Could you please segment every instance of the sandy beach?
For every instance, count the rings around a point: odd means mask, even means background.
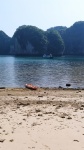
[[[74,89],[59,89],[39,88],[35,91],[24,88],[23,89],[17,88],[8,88],[4,89],[0,89],[0,150],[28,150],[32,149],[37,150],[83,150],[84,148],[84,90]]]

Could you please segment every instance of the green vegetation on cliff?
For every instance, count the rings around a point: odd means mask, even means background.
[[[67,28],[66,26],[55,26],[57,27],[52,27],[46,30],[49,31],[58,31],[63,38],[64,33]]]
[[[65,48],[64,55],[84,55],[84,21],[78,21],[80,22],[75,22],[72,26],[68,28],[60,26],[54,27],[47,30],[51,31],[58,31],[62,38],[64,42]]]
[[[51,31],[47,31],[46,33],[48,40],[48,44],[47,53],[50,53],[54,55],[52,56],[59,56],[63,55],[64,49],[64,43],[60,35],[57,31],[53,30],[49,30]]]
[[[63,54],[72,55],[84,55],[84,21],[81,21],[74,23],[71,27],[66,30],[63,37],[64,37],[65,49],[65,53]]]
[[[60,35],[57,31],[46,31],[46,32],[36,27],[32,26],[22,26],[18,28],[14,34],[13,39],[17,40],[17,44],[18,42],[17,46],[14,46],[17,51],[14,53],[19,54],[35,55],[42,56],[44,54],[49,54],[51,53],[56,56],[58,55],[62,55],[64,50],[64,44],[62,39]],[[16,45],[15,43],[14,45]],[[19,47],[18,45],[19,43]]]
[[[0,54],[7,55],[20,55],[37,56],[41,56],[44,54],[53,54],[53,56],[70,55],[84,55],[84,21],[78,21],[80,22],[75,22],[72,26],[68,28],[63,26],[58,26],[47,29],[47,31],[44,31],[34,26],[29,26],[24,25],[17,28],[12,38],[11,38],[8,36],[2,31],[0,31]]]
[[[43,55],[44,53],[47,49],[47,42],[48,44],[47,38],[44,31],[34,26],[22,26],[18,28],[14,34],[13,38],[16,39],[17,39],[18,42],[21,47],[20,48],[21,51],[19,52],[24,53],[25,50],[25,54],[38,55]],[[16,48],[17,50],[17,54],[18,52],[18,46]]]

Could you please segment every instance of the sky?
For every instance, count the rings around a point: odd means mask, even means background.
[[[30,25],[35,26],[39,28],[44,30],[44,31],[51,27],[58,26],[64,26],[68,27],[72,26],[75,22],[80,21],[84,21],[84,0],[0,0],[0,30],[4,31],[8,36],[12,37],[17,28],[22,25]]]

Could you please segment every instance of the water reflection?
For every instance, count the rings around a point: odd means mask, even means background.
[[[15,81],[14,74],[14,57],[12,57],[4,56],[6,57],[2,56],[0,58],[0,86],[11,87],[12,87]]]
[[[66,71],[67,71],[66,75],[67,73],[67,81],[72,84],[72,87],[82,87],[83,89],[84,85],[83,87],[84,83],[84,61],[75,61],[75,59],[72,63],[71,61],[68,62],[66,67],[67,67]]]
[[[66,57],[53,59],[51,60],[38,59],[25,57],[6,57],[2,56],[4,57],[0,57],[0,86],[13,87],[25,87],[23,86],[27,83],[31,83],[41,87],[60,87],[58,86],[66,87],[66,83],[71,83],[72,87],[83,87],[84,83],[84,58],[80,59],[71,59]]]

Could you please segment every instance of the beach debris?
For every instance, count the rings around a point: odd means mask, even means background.
[[[41,110],[39,109],[35,109],[36,113],[41,112]]]
[[[27,121],[25,120],[27,119],[23,118],[24,121]]]
[[[84,107],[84,104],[82,104],[81,107]]]
[[[46,112],[43,113],[45,114],[56,114],[54,112],[50,111]]]
[[[69,83],[66,84],[67,88],[68,87],[72,85]]]
[[[37,124],[37,122],[33,122],[32,125],[32,126],[36,126]]]
[[[75,140],[72,141],[78,142],[79,142],[79,141],[75,139]]]
[[[18,125],[22,125],[22,122],[19,122]]]
[[[39,114],[37,115],[39,116],[43,116],[43,114],[41,113]]]
[[[0,89],[6,89],[6,87],[0,87]]]
[[[0,141],[2,144],[5,140],[6,139],[0,139]]]
[[[65,118],[65,115],[61,114],[63,115],[60,115],[61,118]]]
[[[64,87],[60,86],[57,88],[61,89]]]
[[[62,104],[58,105],[57,104],[56,109],[58,109],[62,107]]]
[[[8,131],[7,133],[4,134],[7,135],[8,135]]]
[[[17,108],[21,108],[20,107],[17,103]]]
[[[31,112],[27,113],[27,117],[28,117],[32,114],[30,113]]]
[[[3,111],[1,111],[0,114],[7,114]]]
[[[31,104],[28,102],[18,102],[20,103],[16,104],[20,106],[21,105],[26,106]]]
[[[82,106],[81,108],[80,106],[80,110],[83,110]]]
[[[67,119],[72,119],[72,117],[68,116]]]
[[[5,130],[2,131],[5,132]]]
[[[43,95],[38,95],[38,97],[43,97]]]
[[[11,96],[13,95],[9,93],[6,95]]]
[[[13,142],[14,140],[15,139],[10,139],[10,142]]]
[[[65,113],[61,113],[60,112],[59,117],[64,118],[69,115]]]
[[[37,101],[37,104],[42,104],[42,101],[38,100],[40,101]]]

